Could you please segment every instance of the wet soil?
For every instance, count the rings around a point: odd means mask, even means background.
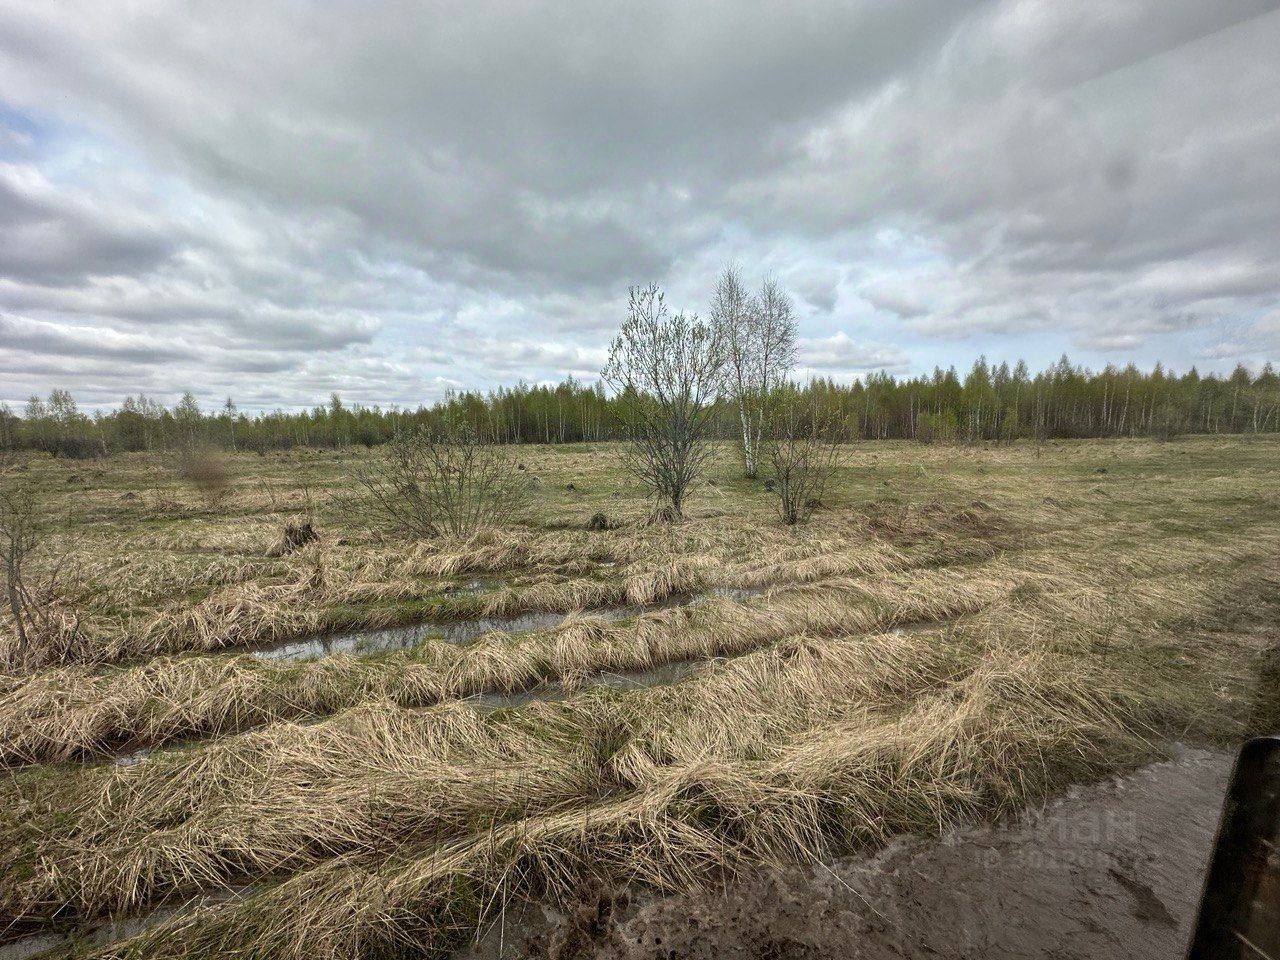
[[[40,933],[0,944],[0,960],[32,960],[36,958],[69,956],[76,950],[103,946],[138,934],[169,919],[185,914],[201,906],[226,902],[246,896],[252,891],[252,887],[235,887],[196,897],[183,904],[159,907],[144,915],[109,920],[62,932]]]
[[[250,649],[251,654],[268,659],[308,659],[340,652],[359,654],[411,648],[431,636],[452,644],[466,644],[485,634],[498,631],[515,634],[551,629],[564,621],[570,613],[534,611],[510,616],[446,621],[429,621],[402,627],[366,629],[328,634]],[[611,621],[637,616],[647,610],[679,606],[696,606],[718,596],[743,601],[765,593],[767,588],[714,588],[696,593],[675,595],[663,602],[650,605],[616,605],[589,609],[583,612]],[[483,582],[479,581],[453,592],[466,593],[483,593]]]
[[[1232,757],[1220,751],[1176,748],[1172,759],[1105,782],[1072,790],[1057,802],[997,826],[956,829],[939,838],[903,837],[876,854],[843,858],[826,864],[748,872],[718,890],[665,897],[595,892],[566,914],[535,905],[508,911],[505,924],[493,927],[457,960],[600,958],[604,960],[712,960],[816,960],[820,958],[1056,958],[1170,958],[1185,953],[1230,769]]]

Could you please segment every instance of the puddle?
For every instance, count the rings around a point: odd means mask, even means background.
[[[474,944],[452,955],[452,960],[518,960],[549,944],[572,943],[585,955],[607,960],[645,960],[656,955],[705,960],[727,957],[856,957],[879,960],[926,956],[946,960],[990,956],[1011,960],[1125,958],[1144,960],[1184,956],[1233,758],[1216,750],[1175,748],[1175,758],[1097,783],[1073,788],[1057,801],[994,824],[956,827],[940,837],[902,836],[877,851],[797,866],[745,868],[724,885],[663,895],[645,890],[595,892],[568,914],[539,903],[514,903]],[[592,926],[581,922],[590,906]]]
[[[403,627],[361,630],[344,633],[329,634],[251,651],[254,655],[267,659],[300,659],[324,656],[335,653],[369,653],[410,648],[429,638],[435,637],[452,644],[464,644],[486,633],[496,631],[519,633],[548,629],[561,623],[568,615],[554,612],[530,612],[518,616],[442,622],[431,621]],[[620,611],[610,616],[612,611],[602,610],[592,612],[613,620],[628,615]]]
[[[616,671],[593,675],[575,687],[575,691],[597,687],[625,690],[638,689],[671,683],[720,658],[709,660],[680,661],[642,670]],[[544,683],[534,687],[511,693],[486,693],[463,698],[467,702],[486,708],[518,707],[536,701],[560,701],[570,694],[558,683]],[[709,595],[728,597],[739,600],[761,595],[764,589],[719,588],[693,598],[665,604],[665,606],[695,605],[706,601]],[[111,760],[118,766],[134,766],[161,748],[152,744],[114,755]],[[891,627],[888,632],[897,635],[935,628],[937,623],[925,622]],[[617,619],[624,615],[632,615],[655,607],[646,608],[632,607],[594,612],[608,619]],[[294,721],[298,726],[311,726],[328,719],[327,714]],[[556,623],[565,618],[559,614],[538,614],[533,616],[549,618]],[[404,631],[385,631],[386,633],[419,631],[424,628],[404,628]],[[492,624],[495,620],[474,622]],[[511,618],[507,623],[525,618]],[[267,651],[264,655],[272,655],[276,651]]]
[[[114,757],[114,762],[119,766],[133,766],[140,762],[155,751],[156,747],[145,746],[134,750],[119,754]]]
[[[687,602],[691,605],[699,605],[707,602],[712,599],[723,598],[741,602],[763,595],[770,587],[748,587],[744,588],[732,587],[713,587],[694,596]]]
[[[45,956],[54,952],[64,953],[74,947],[101,947],[139,934],[172,918],[199,908],[241,898],[253,892],[253,886],[242,886],[199,896],[181,904],[159,907],[144,915],[114,919],[71,932],[61,933],[38,933],[0,945],[0,960],[22,960]]]
[[[512,616],[450,621],[429,621],[409,626],[377,629],[367,629],[323,635],[250,650],[254,655],[267,659],[308,659],[341,652],[359,654],[408,649],[429,638],[437,638],[454,645],[466,644],[487,633],[499,631],[515,634],[551,629],[564,621],[570,613],[537,611]],[[743,588],[716,587],[695,594],[679,595],[660,603],[644,606],[630,604],[588,609],[585,613],[611,621],[632,617],[649,610],[667,607],[700,605],[714,598],[727,598],[740,602],[761,595],[768,589],[763,587]],[[484,581],[476,581],[474,593],[484,592]],[[472,585],[456,589],[454,593],[468,591]]]
[[[450,585],[440,591],[445,595],[473,595],[493,590],[503,582],[492,578],[472,580],[464,584]]]
[[[690,674],[700,667],[714,661],[697,660],[676,662],[642,670],[611,672],[594,675],[575,686],[574,692],[595,688],[605,688],[621,690],[640,689],[674,682]],[[517,707],[536,701],[560,701],[570,694],[560,683],[545,683],[534,687],[508,694],[486,693],[464,698],[463,702],[490,709]],[[154,746],[144,746],[114,756],[112,760],[118,766],[126,767],[136,765],[162,748]],[[329,718],[325,715],[294,721],[299,726],[313,726]],[[0,947],[0,960],[6,960],[7,956]]]
[[[550,629],[561,623],[570,615],[556,612],[533,612],[510,617],[444,622],[428,622],[410,626],[325,635],[249,651],[262,658],[283,660],[316,658],[339,652],[357,654],[406,649],[432,637],[457,645],[466,644],[487,633],[497,631],[515,634]],[[763,595],[767,587],[737,588],[717,587],[695,594],[678,595],[652,605],[624,605],[587,610],[588,614],[610,621],[633,617],[646,611],[683,606],[697,606],[719,597],[741,602]],[[675,681],[706,661],[676,662],[646,670],[598,674],[583,682],[579,689],[596,686],[626,689],[641,688]],[[536,700],[558,700],[566,695],[560,684],[545,684],[538,687],[510,694],[484,694],[469,700],[482,706],[495,708],[517,706]],[[118,766],[134,766],[156,751],[156,746],[143,746],[111,757]],[[305,725],[319,722],[322,717],[301,721]]]

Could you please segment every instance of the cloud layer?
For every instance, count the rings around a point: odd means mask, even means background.
[[[731,256],[750,274],[776,273],[798,300],[805,371],[846,378],[875,368],[905,372],[986,354],[1043,361],[1065,348],[1093,363],[1131,359],[1218,368],[1277,355],[1280,278],[1280,3],[1185,0],[1036,0],[660,4],[638,9],[598,3],[385,2],[34,3],[0,0],[0,399],[67,385],[91,405],[144,389],[166,398],[190,387],[208,404],[229,393],[244,407],[310,404],[336,390],[352,401],[416,404],[451,388],[594,374],[631,283],[659,280],[677,305],[704,305],[716,270]]]

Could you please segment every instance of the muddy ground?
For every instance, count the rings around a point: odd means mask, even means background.
[[[1104,783],[1076,789],[1047,808],[995,827],[954,830],[939,839],[903,838],[874,856],[850,857],[827,864],[750,873],[714,892],[665,897],[592,894],[571,917],[534,906],[509,915],[459,958],[486,960],[529,957],[545,960],[671,960],[677,958],[736,960],[816,960],[820,958],[1105,958],[1170,958],[1184,955],[1231,766],[1231,756],[1212,750],[1177,748],[1171,760]]]

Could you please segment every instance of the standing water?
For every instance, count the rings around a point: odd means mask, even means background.
[[[489,632],[523,633],[550,629],[562,623],[570,613],[536,611],[510,616],[448,621],[428,621],[408,626],[360,630],[327,634],[257,649],[250,652],[265,659],[305,659],[337,653],[369,653],[406,649],[432,638],[456,645],[466,644]],[[585,613],[610,621],[633,617],[649,609],[697,605],[716,597],[741,601],[763,594],[766,588],[738,588],[716,587],[698,593],[678,595],[662,603],[646,606],[628,604],[590,609]]]

